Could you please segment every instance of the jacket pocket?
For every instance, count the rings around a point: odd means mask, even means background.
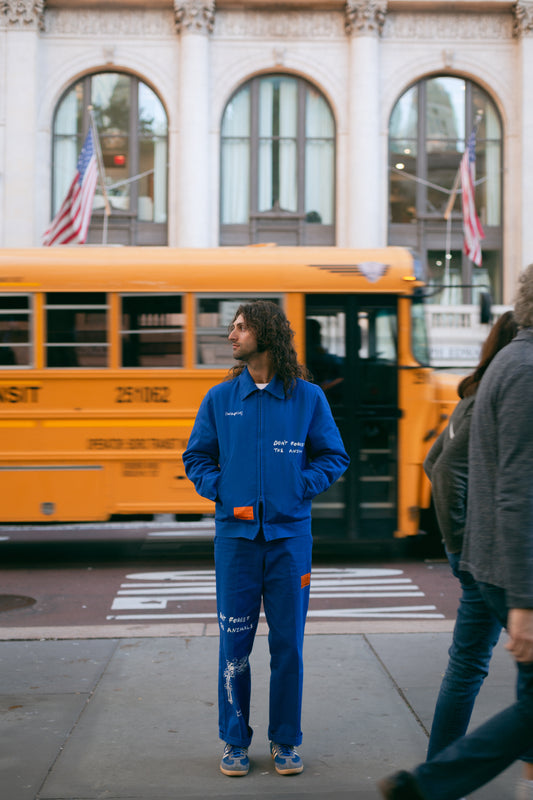
[[[218,484],[218,492],[216,500],[216,519],[222,521],[236,521],[255,522],[256,516],[255,508],[256,498],[256,491],[253,485],[245,480],[246,475],[240,479],[235,477],[230,469],[225,468],[221,472]]]
[[[296,521],[306,517],[309,513],[310,502],[305,499],[305,494],[307,490],[307,482],[300,465],[293,464],[289,470],[273,471],[271,481],[265,492],[265,520],[272,523]]]
[[[217,519],[229,519],[233,518],[233,505],[231,494],[231,481],[228,480],[228,474],[227,470],[221,470],[217,488],[216,509],[216,515]]]

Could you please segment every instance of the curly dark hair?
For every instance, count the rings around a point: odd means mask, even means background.
[[[289,395],[295,384],[297,377],[308,381],[310,376],[306,367],[298,362],[293,342],[294,333],[282,309],[275,302],[264,300],[257,300],[249,303],[241,304],[235,313],[229,331],[239,315],[242,315],[247,325],[252,331],[257,341],[257,347],[260,352],[268,351],[271,357],[274,370],[283,383],[285,394]],[[245,367],[245,363],[239,363],[230,369],[227,378],[231,380],[241,374]]]
[[[524,269],[519,278],[519,285],[514,307],[514,312],[517,323],[520,327],[533,327],[533,264],[531,264]]]
[[[494,357],[501,349],[512,341],[518,331],[518,326],[512,311],[508,311],[500,316],[492,328],[482,347],[480,360],[474,372],[464,378],[458,385],[458,393],[461,398],[473,395],[476,392],[483,375]]]

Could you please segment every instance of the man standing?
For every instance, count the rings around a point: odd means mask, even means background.
[[[507,629],[509,640],[506,646],[516,661],[518,672],[518,701],[490,719],[472,733],[457,740],[433,758],[410,772],[403,771],[382,780],[379,785],[383,796],[392,800],[456,800],[465,796],[493,778],[533,746],[533,424],[531,414],[533,395],[533,263],[522,273],[514,314],[519,331],[515,339],[494,358],[480,383],[473,412],[470,437],[467,518],[461,568],[472,575],[487,606]],[[520,788],[521,794],[529,782],[525,782]],[[529,791],[524,797],[533,797]]]
[[[216,502],[215,560],[220,641],[219,664],[219,736],[226,743],[219,769],[227,776],[246,775],[249,769],[248,748],[253,734],[249,722],[251,681],[249,662],[262,602],[268,624],[271,661],[269,728],[270,749],[277,773],[285,775],[302,772],[303,763],[295,748],[302,742],[301,719],[303,668],[302,650],[311,576],[311,499],[325,490],[346,470],[349,460],[322,389],[305,380],[306,370],[298,363],[289,322],[279,305],[261,300],[239,306],[230,329],[229,338],[237,364],[229,371],[228,380],[210,389],[201,405],[183,458],[187,474],[200,494]]]

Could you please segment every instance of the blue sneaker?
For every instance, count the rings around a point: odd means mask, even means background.
[[[248,748],[235,745],[226,744],[224,749],[223,756],[220,763],[220,769],[222,773],[228,776],[243,776],[247,774],[249,770]]]
[[[283,775],[297,774],[303,772],[303,762],[296,750],[294,746],[270,742],[271,755],[274,761],[275,768],[278,773]]]

